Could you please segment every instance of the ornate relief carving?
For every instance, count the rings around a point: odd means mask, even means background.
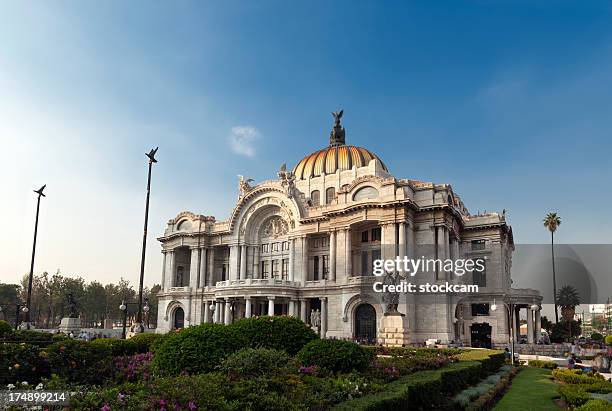
[[[239,192],[239,198],[245,197],[243,196],[254,188],[250,186],[250,182],[255,181],[251,178],[245,179],[242,175],[238,175],[239,180],[238,184]]]
[[[275,216],[277,217],[273,217],[268,221],[263,230],[263,235],[267,237],[273,237],[275,238],[287,234],[289,230],[287,222],[279,216]]]

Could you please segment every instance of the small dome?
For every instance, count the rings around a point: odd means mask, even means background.
[[[367,166],[371,160],[375,159],[379,161],[385,171],[388,171],[386,167],[382,161],[378,156],[367,149],[350,145],[334,145],[315,152],[305,157],[294,167],[293,172],[296,178],[302,180],[328,174],[333,174],[338,170],[351,170],[355,165],[356,168]]]

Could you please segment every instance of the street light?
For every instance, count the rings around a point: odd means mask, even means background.
[[[128,306],[138,304],[137,302],[126,302],[123,299],[119,307],[119,309],[123,312],[122,335],[122,339],[126,339],[127,316],[128,314]],[[142,309],[145,313],[148,313],[150,309],[148,302],[148,298],[145,298],[145,303]]]
[[[149,158],[148,165],[147,190],[146,199],[144,225],[142,250],[139,289],[138,310],[136,320],[132,328],[132,332],[139,333],[144,332],[144,327],[142,324],[142,312],[143,288],[145,264],[146,247],[148,220],[151,178],[152,167],[153,163],[157,163],[155,157],[158,147],[145,154]]]
[[[37,232],[39,217],[39,213],[40,203],[41,197],[47,197],[43,192],[46,186],[46,184],[39,189],[33,191],[38,194],[37,201],[34,236],[30,270],[28,284],[28,290],[26,307],[29,310],[25,311],[26,315],[26,326],[29,331],[30,327],[30,317],[29,308],[31,304],[31,300],[33,279],[33,275],[35,256],[37,236]]]
[[[514,365],[514,314],[513,316],[514,310],[514,304],[511,302],[507,303],[504,301],[502,301],[503,306],[508,310],[509,324],[509,332],[511,344],[511,364]],[[492,312],[497,310],[497,305],[494,298],[494,301],[490,308]]]

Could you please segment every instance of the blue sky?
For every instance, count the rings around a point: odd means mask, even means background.
[[[332,121],[330,111],[344,108],[347,142],[376,151],[395,176],[451,183],[472,212],[506,209],[518,243],[541,243],[549,240],[540,222],[547,211],[557,211],[563,219],[557,240],[566,243],[609,243],[609,222],[612,114],[612,8],[608,2],[381,2],[359,1],[331,2],[63,2],[31,4],[0,2],[0,193],[0,212],[4,218],[0,265],[2,281],[15,281],[28,271],[34,211],[34,188],[48,183],[48,196],[42,206],[37,271],[63,272],[105,282],[125,277],[137,283],[146,169],[144,151],[160,146],[154,177],[146,283],[159,281],[161,266],[160,246],[153,238],[163,232],[166,221],[184,209],[226,219],[236,199],[237,173],[259,180],[273,178],[281,163],[295,164],[303,156],[326,145]],[[237,147],[231,140],[235,132],[250,139]]]

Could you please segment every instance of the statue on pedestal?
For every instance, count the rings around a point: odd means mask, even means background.
[[[386,292],[383,296],[383,301],[385,304],[385,316],[390,315],[405,315],[398,312],[399,298],[399,292]],[[399,273],[393,272],[388,272],[385,276],[383,283],[385,285],[398,285],[404,278]]]

